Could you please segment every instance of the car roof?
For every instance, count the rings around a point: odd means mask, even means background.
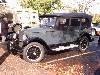
[[[91,20],[92,16],[85,13],[54,13],[52,14],[41,15],[38,17],[63,17],[67,18],[68,16],[68,18],[73,17],[77,17],[86,18],[90,18]]]

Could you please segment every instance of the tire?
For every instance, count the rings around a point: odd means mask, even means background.
[[[41,61],[44,57],[45,53],[45,48],[43,47],[44,46],[37,42],[33,42],[29,44],[23,49],[23,59],[28,62],[32,63],[36,63]],[[34,52],[34,53],[33,54],[33,52]]]
[[[79,44],[79,49],[81,52],[85,52],[89,45],[89,39],[85,36],[84,36],[80,39]]]

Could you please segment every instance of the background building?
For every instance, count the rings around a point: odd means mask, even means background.
[[[22,24],[22,28],[23,27],[27,26],[34,27],[38,26],[39,21],[38,16],[38,12],[35,10],[22,8],[20,5],[19,0],[12,0],[14,1],[10,0],[6,0],[8,1],[3,1],[5,2],[1,1],[0,6],[0,13],[3,14],[7,14],[5,13],[9,14],[7,13],[12,13],[12,15],[8,15],[9,19],[13,20],[13,23],[21,23]]]

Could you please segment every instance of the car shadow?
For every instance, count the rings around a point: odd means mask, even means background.
[[[2,64],[10,54],[10,53],[7,49],[6,43],[0,43],[0,48],[4,50],[6,52],[4,54],[0,56],[0,65],[2,65]]]
[[[98,54],[100,50],[100,46],[91,46],[90,48],[87,49],[87,51],[82,53],[82,52],[80,52],[78,48],[74,48],[74,49],[68,49],[69,50],[59,51],[59,52],[55,52],[55,51],[51,52],[51,53],[46,55],[45,58],[41,61],[41,63],[47,63],[53,61],[53,60],[58,60],[58,59],[67,58],[67,57],[69,58],[69,57],[74,57],[75,55],[80,55],[84,53],[90,53],[90,54],[87,54],[87,55],[91,55],[92,53],[95,53],[94,51],[96,51],[96,52]],[[91,52],[91,53],[90,52]]]
[[[6,51],[0,58],[0,65],[2,65],[2,64],[10,54],[10,52]]]
[[[80,51],[75,49],[76,50],[71,49],[67,49],[67,50],[58,51],[57,53],[57,51],[53,51],[46,55],[45,54],[45,58],[40,62],[43,63],[47,63],[57,59],[65,58],[71,56],[75,55],[76,54],[80,54],[81,52]],[[75,54],[74,55],[74,53],[75,53]]]
[[[98,70],[95,70],[94,75],[100,75],[100,68],[96,69]]]

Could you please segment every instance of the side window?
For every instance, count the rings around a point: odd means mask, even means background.
[[[83,18],[82,21],[81,25],[84,27],[88,27],[89,25],[89,20],[87,18]]]
[[[59,30],[66,30],[69,25],[69,19],[63,18],[59,18],[59,22],[58,27]]]
[[[64,18],[60,18],[59,23],[59,24],[64,25],[65,25],[66,21],[66,19]]]
[[[71,26],[80,26],[80,19],[78,18],[72,18],[71,21]]]

